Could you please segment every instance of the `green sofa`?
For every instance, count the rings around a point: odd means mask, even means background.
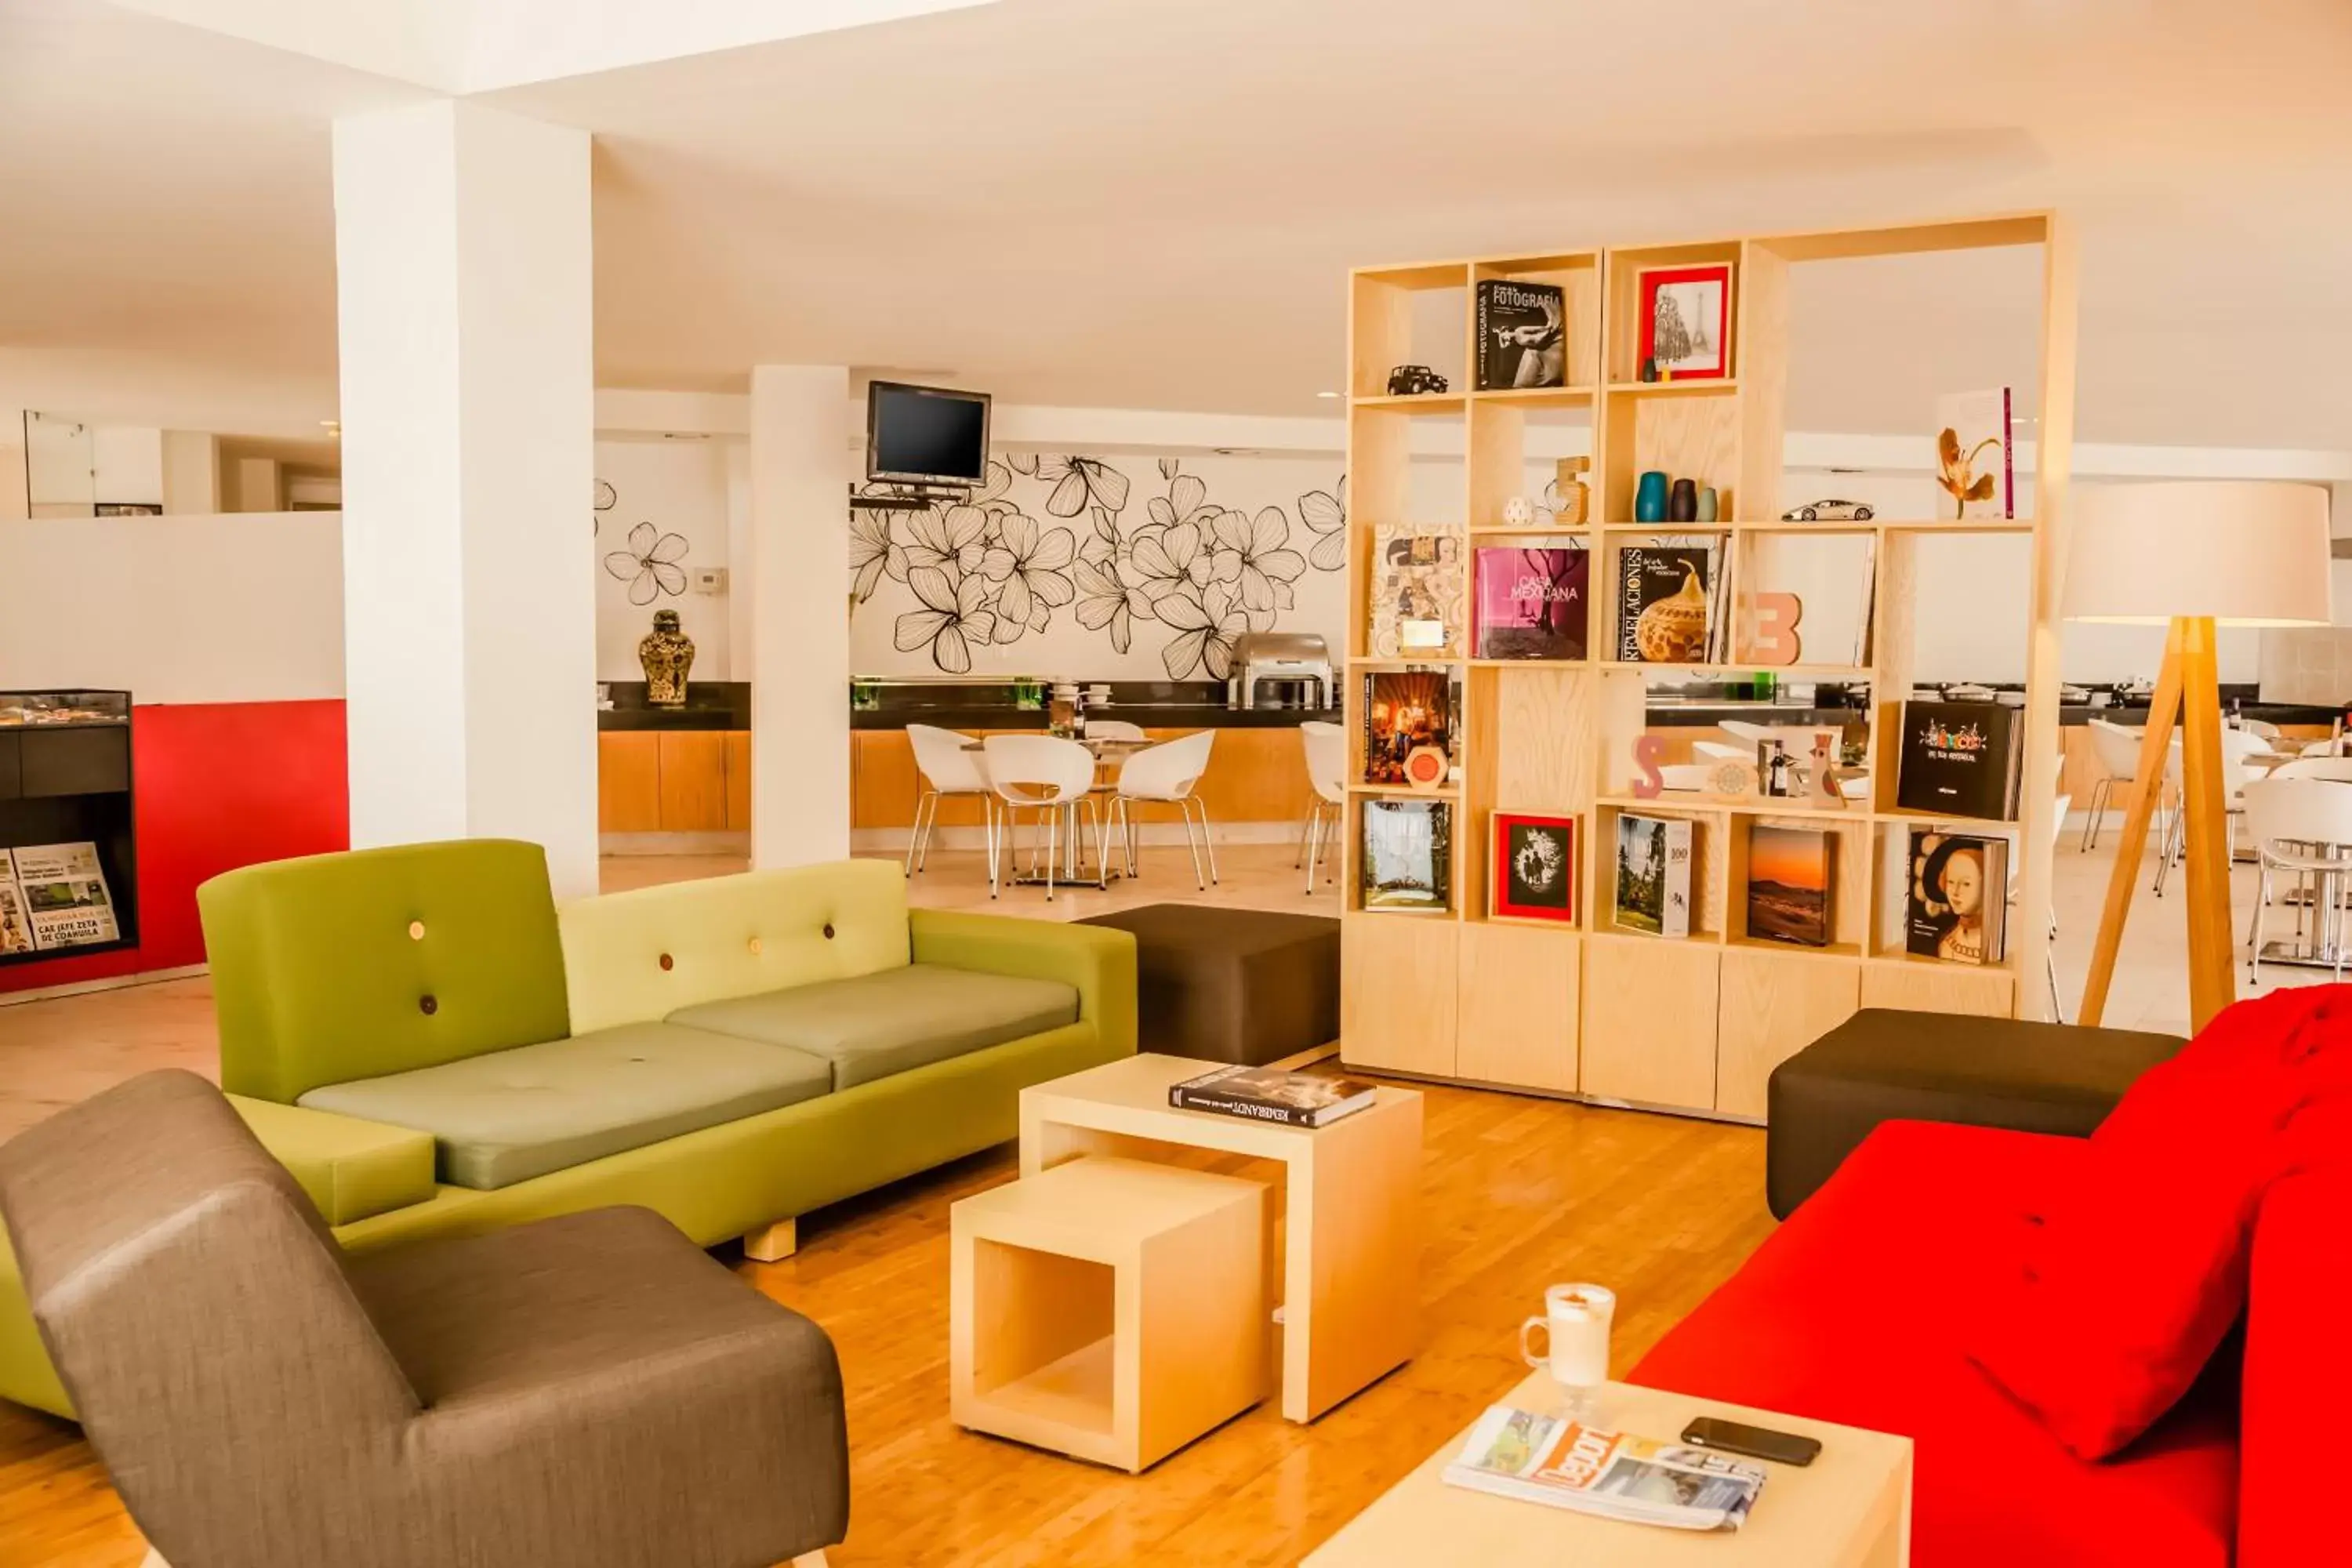
[[[622,1203],[653,1208],[706,1247],[738,1236],[790,1237],[782,1221],[1016,1136],[1018,1090],[1135,1051],[1136,963],[1133,938],[1108,928],[907,908],[903,878],[893,862],[856,861],[688,882],[554,905],[537,845],[467,840],[283,860],[226,873],[198,890],[220,1026],[222,1088],[353,1252]],[[14,1260],[0,1236],[0,1398],[71,1414],[26,1311]]]

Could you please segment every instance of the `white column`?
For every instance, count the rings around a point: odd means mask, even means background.
[[[842,366],[758,366],[751,374],[750,547],[735,585],[750,595],[753,772],[751,864],[761,868],[845,859],[849,854],[848,584],[849,381]]]
[[[593,583],[592,247],[588,135],[469,102],[445,100],[339,121],[334,129],[350,776],[354,847],[462,837],[515,837],[543,844],[559,897],[594,892],[597,881]]]

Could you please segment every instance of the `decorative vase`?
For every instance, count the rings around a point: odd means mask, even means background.
[[[1719,516],[1719,500],[1717,492],[1712,486],[1703,486],[1698,489],[1696,499],[1696,521],[1709,522],[1717,521]]]
[[[1682,522],[1696,521],[1696,495],[1695,480],[1687,479],[1678,479],[1673,481],[1667,513],[1669,521]]]
[[[1505,526],[1515,529],[1531,527],[1535,521],[1535,508],[1531,500],[1524,496],[1514,496],[1505,501],[1502,510],[1502,520]]]
[[[1642,611],[1635,622],[1636,643],[1643,661],[1654,663],[1686,663],[1697,661],[1706,645],[1708,602],[1696,573],[1686,569],[1684,584],[1675,594],[1655,601]]]
[[[1643,472],[1639,479],[1635,501],[1635,521],[1645,522],[1664,521],[1667,514],[1668,477],[1662,471],[1652,470]]]
[[[694,642],[680,630],[680,619],[677,611],[665,609],[655,613],[653,630],[639,642],[637,652],[646,682],[647,706],[672,710],[685,708],[689,673],[697,651]]]

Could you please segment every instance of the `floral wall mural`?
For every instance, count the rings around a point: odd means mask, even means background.
[[[1346,482],[1330,464],[1292,460],[1012,455],[990,461],[987,483],[965,503],[912,511],[852,510],[853,666],[862,673],[953,675],[1024,672],[1104,678],[1225,679],[1235,638],[1246,631],[1297,630],[1322,634],[1338,652],[1345,626]]]
[[[727,595],[693,592],[689,568],[728,565],[728,493],[725,453],[716,443],[597,442],[593,525],[586,542],[595,557],[597,679],[635,681],[644,679],[635,650],[657,609],[676,610],[698,649],[693,676],[698,682],[730,679]]]

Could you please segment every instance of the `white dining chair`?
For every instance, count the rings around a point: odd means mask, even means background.
[[[2105,776],[2094,783],[2086,801],[2086,819],[2079,849],[2084,854],[2096,847],[2105,813],[2113,804],[2116,792],[2135,784],[2141,732],[2102,719],[2093,718],[2087,722],[2095,758]],[[2159,842],[2169,839],[2168,822],[2163,827]]]
[[[1139,742],[1148,741],[1149,736],[1143,728],[1130,721],[1089,717],[1087,721],[1087,737],[1091,740],[1104,740]]]
[[[1344,823],[1347,767],[1345,732],[1340,725],[1323,721],[1307,721],[1299,726],[1306,771],[1312,794],[1300,855],[1307,873],[1307,893],[1314,894],[1318,858],[1327,845],[1331,847],[1333,867],[1339,865],[1338,836]]]
[[[1042,734],[989,735],[983,744],[983,768],[990,789],[1004,808],[1005,831],[990,847],[990,896],[997,898],[1001,877],[999,849],[1011,840],[1021,809],[1035,810],[1046,837],[1045,876],[1047,901],[1052,901],[1066,847],[1063,834],[1066,819],[1072,880],[1080,847],[1077,816],[1082,808],[1095,824],[1097,871],[1102,868],[1101,819],[1094,800],[1095,759],[1086,747],[1074,741]]]
[[[2326,755],[2306,755],[2282,764],[2268,774],[2271,779],[2307,778],[2326,780],[2340,783],[2352,783],[2352,758]]]
[[[2340,755],[2340,742],[2334,738],[2309,741],[2301,746],[2299,755],[2305,758],[2331,757]]]
[[[2278,726],[2271,722],[2250,719],[2240,719],[2234,726],[2268,742],[2274,742],[2281,738],[2281,731]]]
[[[1756,753],[1753,746],[1738,746],[1717,742],[1697,741],[1693,742],[1693,753],[1699,758],[1713,761],[1728,761],[1753,763]]]
[[[1128,756],[1120,769],[1113,802],[1114,829],[1125,851],[1128,876],[1137,875],[1134,807],[1139,805],[1174,805],[1183,819],[1199,887],[1202,890],[1218,877],[1207,810],[1195,790],[1208,766],[1215,737],[1214,730],[1203,730],[1179,739],[1147,747]],[[1207,848],[1207,876],[1202,879],[1202,847]]]
[[[978,798],[982,807],[985,843],[992,863],[996,826],[995,801],[988,785],[979,752],[969,750],[972,737],[935,726],[908,724],[906,731],[921,783],[907,853],[907,874],[910,876],[925,869],[940,799],[947,797]]]
[[[2244,816],[2244,792],[2249,784],[2265,778],[2265,770],[2247,759],[2268,750],[2267,743],[2260,737],[2242,730],[2224,727],[2220,735],[2222,782],[2225,802],[2225,862],[2234,863],[2239,828]],[[2185,811],[2175,805],[2153,888],[2158,898],[2163,894],[2169,867],[2185,853]],[[2166,778],[2177,804],[2185,800],[2181,784],[2181,738],[2176,733],[2168,752]]]
[[[2273,777],[2254,782],[2244,791],[2247,824],[2258,858],[2258,881],[2248,940],[2249,984],[2259,984],[2263,931],[2273,874],[2282,870],[2314,882],[2314,894],[2307,906],[2318,913],[2317,935],[2334,958],[2334,979],[2342,981],[2344,949],[2340,930],[2341,876],[2348,867],[2338,852],[2352,843],[2352,791],[2344,783],[2321,777]]]

